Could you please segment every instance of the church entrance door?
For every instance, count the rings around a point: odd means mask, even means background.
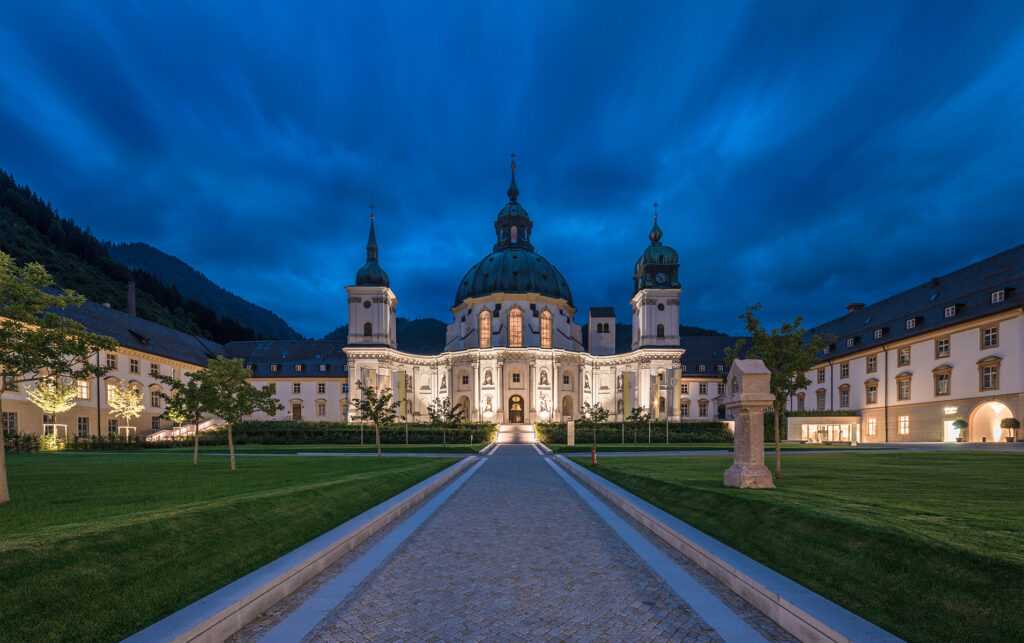
[[[518,395],[513,395],[509,400],[509,422],[513,424],[520,424],[524,423],[524,407],[523,398]]]

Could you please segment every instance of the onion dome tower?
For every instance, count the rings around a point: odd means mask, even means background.
[[[371,222],[366,250],[366,263],[356,272],[356,285],[345,287],[348,294],[348,344],[384,345],[397,349],[396,322],[396,312],[397,298],[390,288],[389,277],[378,262],[378,249],[374,224],[374,205],[370,204]]]
[[[679,347],[679,296],[681,289],[678,279],[679,258],[676,250],[661,243],[663,233],[657,222],[657,203],[655,203],[654,223],[649,235],[650,244],[634,265],[634,295],[632,299],[633,331],[632,348],[657,347]]]

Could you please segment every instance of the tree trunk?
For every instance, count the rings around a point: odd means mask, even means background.
[[[194,443],[194,455],[193,464],[197,465],[198,460],[199,436],[198,437],[199,429],[199,417],[195,418]]]
[[[776,406],[773,413],[774,417],[775,452],[775,479],[781,479],[781,457],[780,434],[780,409]]]
[[[0,424],[0,504],[9,502],[10,499],[7,478],[5,456],[5,447],[4,434],[2,424]],[[0,418],[2,418],[2,392],[0,392]],[[0,382],[0,386],[4,386],[3,382]]]
[[[382,457],[381,450],[381,446],[380,429],[379,424],[375,423],[375,436],[377,451],[378,458]]]
[[[235,470],[236,468],[235,454],[233,442],[232,430],[232,426],[230,423],[227,425],[228,441],[230,457],[230,466],[231,470]]]

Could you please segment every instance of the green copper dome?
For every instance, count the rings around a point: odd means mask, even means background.
[[[654,224],[649,234],[650,244],[635,264],[634,271],[634,292],[646,288],[679,288],[678,275],[679,257],[676,250],[661,243],[662,232],[657,222],[656,213]]]
[[[491,253],[470,269],[461,281],[455,299],[455,306],[468,298],[483,296],[496,293],[534,293],[554,298],[566,300],[572,306],[572,295],[567,283],[559,271],[542,256],[530,250],[510,248],[505,248]]]
[[[455,306],[468,298],[479,297],[496,293],[533,293],[564,300],[572,306],[572,296],[567,283],[559,271],[543,257],[535,252],[530,240],[532,225],[527,212],[518,202],[519,191],[515,181],[513,164],[512,180],[507,193],[509,200],[499,213],[494,225],[497,239],[492,252],[471,268],[461,281],[455,297]]]

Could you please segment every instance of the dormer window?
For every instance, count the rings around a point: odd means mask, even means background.
[[[916,328],[917,324],[917,317],[905,320],[905,328],[908,330]]]
[[[957,306],[955,305],[945,307],[944,312],[944,318],[951,318],[957,314]]]
[[[328,364],[320,364],[319,367],[319,371],[322,372],[326,372],[330,369]]]
[[[1001,289],[991,293],[990,298],[990,302],[994,304],[1002,302],[1005,300],[1006,291],[1005,289]]]
[[[250,363],[245,365],[245,368],[251,372],[254,372],[256,369],[256,364],[252,363]]]
[[[884,333],[884,329],[879,328],[879,329],[874,330],[873,335],[874,339],[880,339],[883,337]]]
[[[825,354],[829,354],[831,351],[832,346],[830,345],[826,345],[825,347],[824,345],[823,352]]]
[[[699,366],[698,364],[698,372],[702,372],[701,373],[705,372],[705,366],[704,364],[700,364]]]
[[[724,371],[724,366],[720,364],[716,366],[716,370],[720,373]]]
[[[277,372],[280,371],[280,364],[271,364],[269,369],[273,372]]]
[[[856,343],[856,339],[855,337],[851,337],[846,340],[846,345],[849,349],[849,347],[853,347]]]
[[[294,367],[294,371],[297,372],[303,372],[305,369],[305,365],[301,364],[295,364]]]

